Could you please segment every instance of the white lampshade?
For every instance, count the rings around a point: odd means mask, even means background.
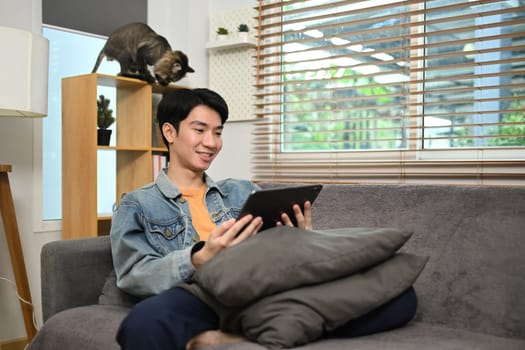
[[[47,115],[48,66],[49,52],[49,43],[45,37],[31,32],[13,28],[0,26],[0,43],[2,50],[0,57],[0,116],[43,117]]]

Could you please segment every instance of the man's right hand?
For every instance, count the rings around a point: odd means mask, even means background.
[[[235,245],[256,234],[261,228],[263,223],[261,217],[254,217],[251,215],[247,215],[237,220],[233,219],[224,222],[215,228],[210,234],[209,238],[201,249],[192,255],[192,264],[197,268],[212,258],[224,249]]]

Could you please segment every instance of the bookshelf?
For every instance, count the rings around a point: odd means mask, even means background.
[[[140,80],[94,73],[64,78],[62,82],[62,239],[82,238],[108,234],[111,221],[111,213],[101,213],[97,205],[97,172],[102,165],[97,162],[97,151],[115,152],[115,170],[107,173],[116,174],[115,183],[116,187],[115,204],[123,194],[153,181],[154,175],[154,164],[160,156],[165,155],[167,151],[165,147],[155,145],[152,126],[152,106],[153,94],[163,94],[178,86],[171,84],[167,87],[152,85]],[[97,102],[99,85],[116,89],[115,132],[111,137],[116,138],[113,146],[97,146]]]

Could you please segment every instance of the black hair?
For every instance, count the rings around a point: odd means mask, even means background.
[[[192,109],[200,105],[204,105],[216,111],[220,116],[223,125],[228,118],[228,106],[224,99],[217,93],[209,89],[203,88],[190,89],[180,88],[171,91],[164,96],[158,105],[157,114],[158,123],[161,130],[164,123],[168,122],[172,124],[178,134],[180,122],[187,118]],[[168,145],[166,140],[163,135],[164,142]]]

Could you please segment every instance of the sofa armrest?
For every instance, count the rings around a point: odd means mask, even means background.
[[[78,239],[49,242],[43,246],[41,254],[42,311],[44,321],[56,313],[69,308],[86,305],[96,304],[107,276],[113,268],[109,236]]]

